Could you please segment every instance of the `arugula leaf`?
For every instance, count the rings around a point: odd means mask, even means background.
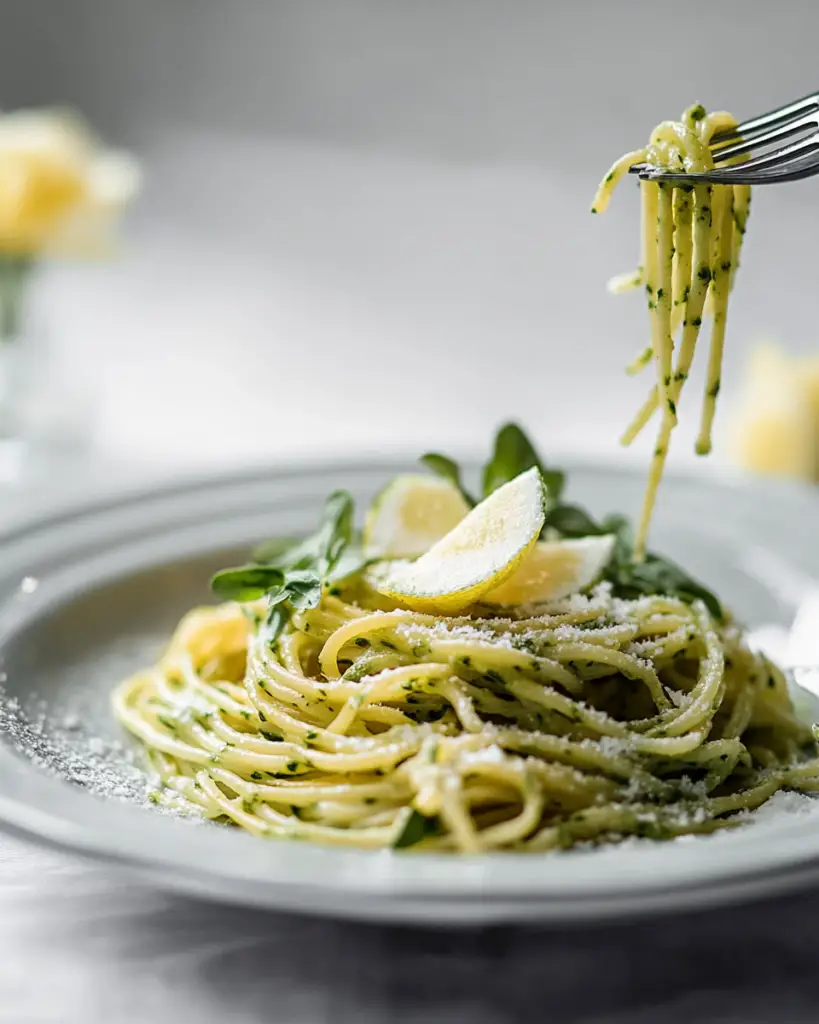
[[[267,594],[269,608],[281,604],[288,600],[289,592],[285,582],[281,585],[270,589]]]
[[[353,526],[353,500],[348,492],[339,490],[328,496],[320,528],[306,539],[274,539],[259,546],[253,555],[261,564],[242,566],[217,572],[210,585],[220,598],[247,602],[268,595],[267,629],[271,642],[281,634],[293,610],[317,607],[323,587],[349,577],[369,564]],[[621,515],[609,515],[599,523],[578,505],[560,503],[566,476],[560,469],[546,469],[529,439],[518,425],[507,422],[496,435],[493,456],[483,469],[483,496],[535,465],[541,473],[551,505],[546,514],[545,529],[552,529],[566,539],[612,534],[616,537],[612,557],[603,577],[611,583],[617,596],[627,598],[664,593],[689,603],[701,599],[715,619],[723,619],[723,611],[717,596],[673,562],[650,552],[640,564],[633,561],[634,541],[629,521]],[[475,499],[464,489],[458,464],[441,453],[430,452],[421,457],[422,464],[457,487],[471,506]],[[439,821],[413,812],[395,846],[406,846],[420,841],[418,830],[440,828]]]
[[[283,569],[306,569],[325,570],[322,574],[328,582],[337,582],[368,564],[353,531],[353,514],[354,506],[352,497],[346,491],[336,491],[328,497],[321,526],[317,532],[305,538],[276,538],[263,542],[254,549],[253,556],[255,561]]]
[[[615,543],[612,554],[612,563],[627,566],[633,564],[634,538],[631,524],[627,517],[616,513],[605,516],[600,526],[600,535],[615,535]]]
[[[723,610],[717,597],[675,563],[649,551],[642,562],[635,562],[633,557],[634,545],[632,529],[628,519],[621,515],[610,515],[604,519],[601,525],[601,533],[614,534],[616,538],[613,556],[604,576],[613,584],[616,595],[626,598],[634,598],[642,595],[665,594],[676,597],[689,604],[698,599],[703,601],[711,614],[720,621],[723,617]]]
[[[299,551],[305,544],[304,540],[297,538],[288,537],[284,538],[274,538],[264,541],[253,550],[252,557],[255,562],[275,565],[281,568],[289,566],[293,561],[297,561],[300,556]]]
[[[718,620],[723,619],[723,610],[717,597],[710,591],[670,560],[648,553],[643,562],[616,563],[607,571],[606,576],[613,584],[618,595],[628,598],[638,597],[642,595],[665,594],[677,597],[689,604],[698,599],[704,603],[710,613]]]
[[[292,570],[287,575],[285,585],[286,596],[292,608],[303,610],[317,607],[321,599],[322,591],[322,579],[317,573],[311,570]]]
[[[344,551],[331,571],[327,575],[325,582],[329,584],[335,584],[341,582],[358,573],[368,566],[380,560],[376,557],[368,557],[358,540],[354,540]]]
[[[609,513],[602,521],[599,528],[601,534],[614,534],[628,549],[629,557],[633,549],[634,541],[631,523],[627,516],[617,513]]]
[[[437,816],[427,817],[413,809],[407,819],[405,826],[393,843],[393,849],[406,848],[416,845],[428,836],[441,834],[441,822]]]
[[[460,492],[469,506],[473,508],[476,503],[475,499],[465,488],[462,481],[460,468],[456,462],[443,454],[432,452],[422,455],[420,461],[434,473],[453,484]]]
[[[345,578],[368,563],[353,530],[353,500],[347,491],[336,491],[327,498],[321,524],[316,533],[302,540],[276,539],[259,546],[254,555],[265,563],[222,570],[212,578],[211,587],[220,598],[246,602],[267,596],[266,638],[271,644],[281,634],[294,610],[315,608],[320,602],[324,585]]]
[[[562,470],[546,468],[533,445],[521,428],[516,423],[506,423],[497,433],[491,458],[483,467],[482,482],[482,497],[486,497],[498,488],[534,466],[538,468],[542,476],[549,504],[557,503],[564,487],[565,475]],[[463,486],[460,466],[448,456],[435,452],[428,452],[419,460],[434,473],[453,484],[472,508],[478,502]]]
[[[581,507],[575,505],[559,504],[548,510],[546,514],[545,527],[550,527],[558,531],[563,537],[572,539],[587,536],[600,535],[605,532]]]
[[[285,577],[281,569],[271,566],[247,565],[239,567],[225,569],[215,574],[211,581],[211,588],[216,595],[224,599],[245,602],[256,600],[272,590],[276,590],[284,585]]]
[[[615,596],[630,599],[643,595],[664,594],[678,598],[689,604],[698,599],[703,601],[711,614],[720,621],[723,617],[723,611],[719,601],[713,593],[670,560],[650,552],[639,564],[633,560],[634,544],[631,524],[626,517],[616,514],[608,515],[599,525],[582,507],[571,505],[557,505],[547,513],[546,526],[556,529],[563,537],[573,538],[614,534],[615,543],[611,559],[603,577],[613,584]]]
[[[506,423],[497,433],[492,457],[483,469],[483,494],[485,498],[498,488],[532,467],[537,467],[541,474],[550,504],[556,504],[559,500],[565,484],[565,474],[559,469],[550,470],[545,467],[531,442],[521,428],[516,423]]]
[[[290,617],[288,609],[282,604],[272,604],[269,609],[266,619],[266,623],[265,639],[269,645],[274,643],[282,633]]]
[[[322,577],[326,577],[335,567],[344,551],[352,541],[354,504],[352,497],[347,491],[337,490],[326,499],[323,522],[316,536],[316,569]]]
[[[321,595],[321,578],[312,570],[292,570],[285,572],[277,567],[248,565],[219,571],[211,580],[211,587],[215,594],[225,599],[246,602],[256,600],[266,595],[271,606],[289,601],[293,607],[301,609],[315,607],[319,602]]]

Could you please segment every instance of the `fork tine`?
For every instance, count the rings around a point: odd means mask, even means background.
[[[773,183],[799,180],[806,177],[815,176],[819,168],[819,153],[814,153],[812,159],[795,162],[792,166],[782,171],[758,171],[759,180],[749,184],[758,184]]]
[[[731,184],[752,186],[781,183],[799,180],[808,177],[815,176],[819,170],[819,158],[814,153],[812,159],[799,161],[789,165],[783,169],[763,169],[746,175],[740,173],[737,179],[731,179]]]
[[[690,173],[665,172],[661,169],[648,166],[639,174],[642,180],[665,181],[675,184],[687,184],[710,183],[732,185],[754,185],[798,180],[816,174],[819,170],[819,139],[813,138],[784,148],[789,151],[789,158],[782,161],[782,149],[778,154],[770,154],[770,159],[759,157],[759,162],[751,161],[729,168],[719,168],[703,173],[694,172]]]
[[[808,114],[795,121],[776,126],[758,134],[752,138],[743,137],[740,142],[714,150],[713,157],[715,163],[722,163],[734,157],[743,155],[753,150],[785,139],[804,131],[808,128],[816,129],[819,125],[815,114]]]
[[[731,179],[732,184],[758,185],[794,181],[816,175],[819,170],[819,148],[807,158],[790,163],[782,168],[770,168],[753,171],[748,174],[741,173],[741,168],[737,168],[739,174],[737,179]]]
[[[716,144],[727,143],[738,137],[749,137],[789,122],[796,118],[819,111],[819,93],[812,93],[792,103],[773,110],[767,113],[740,123],[737,128],[729,132],[717,133],[711,141]]]
[[[815,137],[819,128],[819,119],[814,115],[808,115],[788,126],[769,131],[767,135],[760,136],[753,140],[744,140],[736,144],[719,149],[714,154],[714,164],[721,164],[734,157],[746,154],[759,147],[768,145],[793,136],[809,128],[813,129],[812,133],[799,141],[804,142]],[[758,167],[763,167],[768,157],[778,160],[787,156],[792,147],[784,147],[767,154],[762,154],[758,157],[745,162],[742,166],[746,172]],[[639,163],[629,167],[629,173],[642,175],[651,170],[652,165],[645,163]],[[713,172],[705,172],[707,176],[720,180],[715,171],[725,173],[728,169],[723,167],[715,168]],[[795,143],[792,151],[797,152],[799,143]],[[671,171],[669,177],[673,175]]]
[[[819,139],[814,131],[812,135],[766,154],[750,159],[741,166],[747,174],[773,166],[785,169],[789,164],[813,153],[819,152]],[[710,174],[725,174],[729,169],[720,168]]]
[[[629,168],[629,173],[638,174],[642,180],[665,181],[675,184],[712,182],[719,184],[756,184],[794,180],[819,173],[819,93],[813,93],[787,105],[741,123],[733,130],[715,134],[710,143],[716,167],[704,173],[692,172],[666,171],[645,163],[636,164]],[[725,167],[727,161],[804,133],[809,128],[813,130],[791,143],[751,158],[738,165]]]

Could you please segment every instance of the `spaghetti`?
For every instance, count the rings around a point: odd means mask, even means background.
[[[420,846],[443,851],[552,850],[637,836],[660,839],[732,828],[779,790],[819,791],[819,758],[813,732],[794,714],[784,673],[751,649],[714,594],[669,560],[645,550],[646,533],[704,313],[713,313],[708,376],[697,451],[708,452],[719,382],[729,291],[738,262],[750,201],[749,189],[643,182],[642,267],[614,284],[615,289],[646,286],[652,342],[630,369],[656,362],[657,383],[623,439],[628,444],[660,409],[660,425],[636,541],[621,515],[595,521],[583,508],[562,502],[565,473],[546,466],[517,424],[503,426],[482,476],[483,502],[464,490],[456,462],[436,452],[421,461],[445,481],[432,488],[416,476],[399,477],[371,506],[364,533],[393,545],[373,553],[354,532],[352,498],[342,490],[329,496],[320,530],[302,541],[265,544],[253,564],[217,574],[211,585],[228,603],[193,610],[182,620],[158,663],[120,684],[112,699],[117,719],[142,742],[157,779],[156,801],[264,836],[295,838],[365,848]],[[594,202],[602,213],[617,182],[636,161],[693,171],[709,168],[712,136],[736,122],[693,106],[679,123],[660,124],[646,149],[628,154],[611,169]],[[426,555],[436,579],[423,592],[384,584],[389,559]],[[452,557],[479,567],[464,603],[447,603],[455,594]],[[513,514],[494,496],[502,486],[517,496]],[[557,594],[556,566],[573,582]],[[499,543],[516,529],[524,534],[518,546]],[[458,608],[457,614],[428,614],[417,608]],[[519,604],[497,603],[512,592]],[[419,536],[433,547],[415,551]]]
[[[160,662],[123,683],[114,695],[115,714],[143,743],[159,780],[158,801],[211,818],[232,822],[256,835],[295,838],[368,848],[415,845],[464,853],[496,849],[549,850],[633,835],[662,838],[732,827],[780,788],[819,789],[819,767],[810,730],[794,717],[783,675],[773,664],[747,648],[737,627],[715,622],[704,605],[658,595],[623,601],[606,584],[547,607],[493,612],[480,607],[461,617],[435,617],[396,608],[371,589],[363,572],[326,591],[317,607],[294,613],[278,639],[270,644],[264,601],[196,609],[182,620]]]
[[[705,311],[712,314],[710,351],[696,452],[705,455],[711,451],[712,426],[719,392],[729,293],[737,270],[750,207],[750,187],[742,185],[672,185],[663,182],[641,181],[642,207],[642,260],[637,272],[614,279],[610,286],[615,293],[644,285],[651,327],[651,343],[632,363],[628,372],[637,372],[654,359],[658,379],[621,441],[629,446],[658,410],[662,411],[636,538],[635,555],[642,556],[673,429],[677,422],[677,407],[690,371]],[[708,114],[700,104],[686,110],[680,122],[664,122],[654,130],[647,147],[624,155],[607,173],[593,201],[592,212],[604,213],[616,185],[634,164],[644,162],[671,171],[702,172],[714,166],[710,147],[715,135],[736,128],[737,121],[725,112]],[[674,336],[679,332],[676,361]]]

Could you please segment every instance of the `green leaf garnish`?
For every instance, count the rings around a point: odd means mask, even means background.
[[[317,607],[321,599],[322,591],[322,581],[320,576],[312,570],[293,570],[287,573],[285,588],[290,605],[296,609],[303,610]]]
[[[623,515],[609,515],[598,525],[580,506],[560,505],[551,510],[547,515],[546,525],[555,529],[567,538],[613,534],[616,538],[611,560],[603,576],[612,584],[616,596],[631,599],[642,595],[665,594],[678,598],[689,604],[698,599],[703,601],[711,614],[720,621],[723,617],[723,610],[718,599],[713,593],[670,560],[649,551],[642,562],[635,562],[633,536],[630,523]]]
[[[660,556],[648,553],[643,561],[638,563],[633,561],[614,563],[607,571],[606,576],[612,583],[617,595],[627,598],[635,598],[642,595],[665,594],[676,597],[688,604],[701,599],[712,616],[719,620],[723,619],[723,610],[717,597],[673,562]]]
[[[336,491],[328,497],[321,524],[316,533],[302,540],[276,539],[259,546],[254,555],[260,564],[227,569],[213,576],[212,589],[220,598],[245,602],[268,596],[267,628],[271,641],[280,635],[293,611],[317,607],[324,588],[355,575],[369,563],[353,526],[353,499],[346,491]],[[609,515],[599,523],[579,505],[560,503],[566,477],[563,470],[546,468],[528,437],[518,425],[508,422],[497,432],[492,457],[483,469],[483,492],[485,496],[535,465],[541,472],[549,501],[544,528],[568,539],[612,534],[616,537],[612,558],[603,575],[612,585],[615,596],[631,599],[644,595],[666,594],[689,603],[701,599],[715,619],[723,619],[723,611],[717,596],[673,562],[650,551],[642,562],[635,563],[633,538],[629,521],[621,515]],[[421,457],[421,463],[459,489],[468,503],[474,506],[475,500],[463,487],[460,467],[455,461],[440,453],[430,452]],[[396,845],[410,845],[421,840],[401,841],[408,833],[411,839],[423,821],[438,821],[413,812]]]
[[[420,457],[420,461],[434,473],[453,484],[459,491],[469,506],[474,507],[476,501],[465,488],[462,482],[461,471],[457,463],[450,458],[442,454],[434,452],[429,452]]]
[[[212,577],[211,586],[215,594],[223,599],[245,602],[267,597],[266,639],[272,643],[285,628],[293,611],[315,608],[320,602],[324,586],[341,580],[364,567],[367,563],[353,529],[354,502],[347,491],[335,491],[327,499],[321,524],[316,533],[302,540],[278,539],[266,542],[256,549],[255,556],[266,563],[223,570]]]
[[[311,570],[292,570],[285,572],[275,567],[249,565],[221,571],[212,578],[211,587],[215,594],[223,599],[241,602],[250,602],[266,596],[271,607],[288,601],[293,608],[302,609],[317,607],[321,597],[322,583],[317,573]]]
[[[599,524],[580,506],[558,504],[547,512],[545,528],[552,528],[566,538],[614,534],[615,542],[611,560],[603,576],[612,584],[616,596],[629,599],[644,595],[665,594],[678,598],[689,604],[696,600],[702,600],[712,615],[720,621],[723,617],[723,610],[718,599],[713,593],[670,560],[649,551],[640,563],[634,561],[634,543],[631,525],[627,518],[618,514],[609,515]]]
[[[427,817],[413,808],[402,830],[393,843],[393,847],[397,849],[410,847],[416,845],[429,836],[439,835],[442,831],[439,817]]]
[[[651,552],[647,553],[643,561],[635,563],[633,534],[630,523],[625,516],[611,515],[604,519],[599,528],[601,533],[614,534],[616,538],[612,559],[604,576],[613,584],[615,595],[627,598],[634,598],[643,595],[666,594],[690,604],[695,600],[701,600],[716,619],[722,620],[724,613],[718,598],[712,592],[669,559]]]
[[[264,541],[253,550],[252,557],[255,562],[275,565],[279,567],[288,567],[298,560],[298,552],[305,542],[301,539],[289,537],[287,538],[275,538]]]
[[[337,584],[357,574],[369,565],[379,560],[375,557],[367,557],[360,543],[356,537],[343,552],[334,566],[327,576],[325,582],[329,584]]]
[[[345,549],[353,541],[353,518],[354,504],[351,495],[347,491],[339,490],[332,493],[326,500],[322,522],[317,532],[304,539],[276,538],[263,542],[252,553],[256,561],[284,569],[293,568],[303,569],[314,568],[324,576],[329,576]]]
[[[282,569],[270,566],[248,565],[240,567],[229,568],[216,573],[211,580],[211,587],[214,593],[222,599],[243,602],[255,601],[270,591],[284,586],[285,577]]]
[[[350,494],[342,490],[336,490],[326,500],[323,521],[316,536],[316,569],[323,578],[330,574],[338,562],[345,549],[352,542],[354,502]]]
[[[516,423],[507,423],[497,433],[492,457],[483,470],[483,494],[485,498],[498,488],[532,467],[537,467],[540,471],[546,491],[549,504],[556,504],[559,500],[565,484],[565,474],[560,469],[547,469],[540,459],[536,450],[522,429]]]
[[[613,534],[616,538],[614,557],[622,561],[630,560],[633,556],[634,542],[634,537],[631,524],[627,517],[621,514],[615,513],[605,516],[599,527],[600,534]]]
[[[600,535],[605,532],[581,507],[574,505],[564,505],[560,504],[553,507],[546,512],[545,529],[550,527],[560,533],[562,537],[571,539],[589,536]]]
[[[270,606],[265,622],[265,639],[268,644],[274,643],[282,633],[288,622],[290,617],[289,612],[283,604],[274,604]]]

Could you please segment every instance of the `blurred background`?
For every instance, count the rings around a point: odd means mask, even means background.
[[[84,379],[94,423],[85,450],[123,472],[173,473],[247,462],[438,447],[479,452],[499,420],[514,415],[535,430],[545,451],[596,451],[613,458],[644,457],[651,438],[624,456],[615,439],[647,392],[648,381],[626,378],[621,368],[644,344],[647,328],[640,298],[608,296],[605,281],[637,260],[638,189],[624,184],[604,218],[588,214],[593,190],[615,156],[642,143],[655,123],[696,101],[747,117],[816,89],[815,54],[819,8],[808,0],[771,5],[755,0],[689,0],[683,16],[678,5],[586,0],[564,5],[536,0],[230,0],[6,0],[0,46],[0,95],[4,109],[65,103],[80,109],[108,142],[131,149],[144,164],[144,189],[124,227],[120,258],[92,268],[61,263],[46,267],[36,291],[65,364]],[[717,459],[739,368],[757,337],[780,337],[795,351],[812,351],[819,238],[810,212],[819,201],[815,180],[758,191],[730,317],[724,406],[718,418]],[[699,401],[691,388],[671,461],[691,460]]]
[[[45,262],[31,290],[31,310],[48,338],[34,411],[48,420],[40,476],[81,498],[85,489],[249,464],[437,449],[483,454],[494,426],[511,416],[530,426],[545,454],[575,452],[644,463],[652,446],[651,431],[630,451],[616,441],[647,392],[648,378],[627,378],[622,369],[647,341],[646,315],[639,296],[609,297],[607,278],[634,266],[638,253],[638,189],[624,182],[604,218],[589,215],[592,194],[613,160],[694,101],[749,117],[818,88],[819,5],[813,0],[690,0],[684,5],[634,0],[0,0],[0,108],[67,106],[79,109],[107,143],[133,151],[143,167],[143,185],[123,223],[119,258],[99,263]],[[813,905],[800,896],[773,914],[766,908],[658,932],[652,923],[588,940],[580,930],[554,940],[496,932],[473,938],[393,935],[290,921],[277,932],[265,919],[170,904],[51,863],[11,846],[2,850],[7,969],[0,982],[15,1021],[22,999],[44,1015],[89,998],[119,1019],[156,999],[154,1018],[212,1012],[312,1014],[357,1021],[382,1019],[381,1000],[431,999],[440,1013],[468,998],[475,1022],[520,1016],[530,988],[572,1008],[572,1020],[610,1020],[611,1003],[625,1006],[621,1019],[657,1021],[655,1001],[668,1000],[666,1019],[788,1019],[788,1008],[816,1007]],[[758,190],[729,317],[725,375],[712,466],[725,466],[744,367],[758,339],[776,339],[795,353],[819,353],[815,324],[819,180]],[[700,352],[669,461],[692,464],[705,352]],[[32,943],[49,954],[48,983],[30,968]],[[0,483],[27,475],[27,467],[0,459]],[[231,933],[258,937],[258,949],[223,946]],[[7,515],[14,487],[0,488]],[[794,408],[792,393],[782,389],[780,406]],[[745,1016],[734,989],[748,990]],[[388,951],[374,972],[376,948]]]

